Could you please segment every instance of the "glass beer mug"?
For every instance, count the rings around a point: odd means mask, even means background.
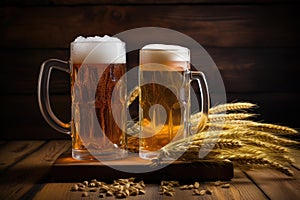
[[[149,159],[156,158],[161,148],[172,141],[184,138],[191,135],[190,120],[190,85],[192,80],[198,81],[202,102],[198,104],[201,109],[201,116],[197,127],[197,131],[201,131],[206,123],[208,115],[209,103],[209,94],[205,77],[202,72],[190,70],[190,53],[188,48],[174,45],[150,44],[143,47],[140,51],[139,81],[140,91],[139,99],[140,109],[139,113],[140,135],[140,141],[139,154],[141,158]]]
[[[126,72],[126,58],[125,43],[116,38],[107,36],[101,37],[96,36],[87,38],[79,37],[71,43],[70,58],[68,62],[55,59],[51,59],[44,62],[41,67],[38,83],[38,100],[40,109],[43,116],[51,127],[60,132],[71,135],[72,141],[72,157],[81,160],[89,160],[93,159],[104,160],[110,160],[122,158],[127,156],[127,145],[125,129],[126,127],[126,107],[125,103],[126,97],[126,82],[124,78],[120,79]],[[64,71],[70,74],[71,84],[71,100],[72,98],[71,120],[69,123],[65,123],[58,119],[52,111],[49,100],[49,80],[52,68]],[[114,115],[112,111],[112,106],[117,111],[118,115]]]

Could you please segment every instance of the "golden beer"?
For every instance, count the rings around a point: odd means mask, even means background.
[[[123,62],[122,64],[73,64],[72,67],[71,79],[72,103],[72,117],[71,126],[73,137],[72,144],[73,152],[77,152],[89,156],[88,151],[95,151],[92,153],[97,155],[97,150],[100,154],[109,153],[112,144],[125,149],[126,147],[126,135],[124,131],[126,127],[126,112],[125,107],[126,89],[126,85],[121,85],[125,88],[118,88],[123,93],[113,97],[113,91],[116,87],[121,87],[115,83],[126,73],[126,66]],[[74,80],[77,80],[76,83],[79,88],[84,89],[86,82],[94,78],[93,82],[99,79],[96,89],[89,94],[87,92],[76,90],[74,87]],[[84,95],[78,98],[82,100],[85,98],[95,99],[94,103],[76,101],[75,94],[75,92],[82,92],[76,96]],[[77,77],[80,68],[83,68],[82,77]],[[102,133],[93,132],[100,128],[95,127],[100,125]],[[93,112],[96,113],[97,120],[92,120]],[[119,114],[117,115],[113,115],[112,106]],[[80,138],[85,138],[84,143]],[[121,123],[117,125],[116,120]]]
[[[126,57],[125,44],[116,38],[105,36],[98,41],[97,38],[92,38],[92,41],[84,38],[79,41],[74,41],[71,46],[71,86],[72,108],[71,130],[72,138],[72,157],[79,159],[88,159],[109,160],[118,159],[127,156],[126,126],[126,96],[127,92],[126,81],[123,77],[126,72]]]
[[[190,67],[188,53],[183,54],[184,58],[179,55],[175,55],[169,50],[154,50],[142,49],[140,53],[140,66],[139,73],[140,97],[139,95],[140,110],[139,114],[141,131],[140,136],[140,157],[148,159],[156,157],[160,149],[173,140],[175,140],[186,137],[189,132],[190,98]]]

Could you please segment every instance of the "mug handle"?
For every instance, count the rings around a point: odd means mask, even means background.
[[[202,103],[199,102],[199,109],[201,106],[201,113],[199,121],[197,125],[197,133],[203,130],[208,120],[208,114],[210,106],[210,100],[208,88],[204,73],[203,72],[195,71],[191,71],[191,78],[192,82],[193,80],[197,81],[199,88],[200,93],[202,101]]]
[[[66,134],[70,134],[71,132],[71,122],[67,123],[65,123],[58,119],[53,112],[51,108],[49,94],[49,86],[50,76],[52,69],[55,69],[70,73],[70,71],[69,62],[64,61],[56,59],[51,59],[44,61],[41,66],[40,72],[38,80],[38,86],[37,90],[38,102],[41,113],[44,118],[49,125],[53,128],[58,131]]]

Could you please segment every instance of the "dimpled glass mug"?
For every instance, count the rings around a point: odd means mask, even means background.
[[[85,38],[80,36],[71,43],[70,56],[69,62],[53,59],[48,60],[43,63],[41,67],[38,84],[38,99],[41,112],[43,116],[50,126],[60,132],[71,135],[72,141],[72,157],[81,160],[89,160],[93,159],[104,160],[112,160],[127,157],[127,140],[125,131],[126,125],[126,107],[125,103],[127,91],[126,80],[122,77],[126,72],[126,58],[125,43],[114,37],[105,36],[103,37],[91,37]],[[70,74],[71,84],[71,107],[71,121],[68,123],[64,123],[57,118],[52,111],[49,99],[49,79],[52,69],[56,69],[64,71]],[[113,106],[118,115],[113,115],[112,108]]]
[[[139,99],[140,109],[139,113],[140,135],[140,141],[139,154],[141,158],[148,159],[156,158],[161,148],[172,141],[184,138],[191,135],[190,120],[190,85],[192,80],[198,81],[202,102],[198,104],[202,111],[200,119],[196,129],[199,131],[203,129],[207,120],[209,105],[209,94],[207,85],[204,74],[202,72],[190,70],[190,52],[187,48],[175,45],[150,44],[143,47],[140,51],[139,81],[140,91]]]

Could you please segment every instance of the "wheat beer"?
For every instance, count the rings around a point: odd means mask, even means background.
[[[141,131],[140,136],[140,157],[148,159],[155,158],[157,155],[159,150],[171,141],[186,137],[189,132],[188,127],[190,111],[190,61],[189,50],[183,47],[170,45],[146,45],[140,52],[140,64],[139,73],[140,97],[139,95],[140,110],[139,114]]]
[[[125,48],[124,43],[115,38],[100,38],[100,40],[93,38],[89,40],[85,38],[79,38],[72,43],[71,50],[71,83],[72,105],[72,119],[71,123],[72,143],[72,151],[73,157],[80,159],[92,159],[96,158],[102,160],[108,160],[121,158],[126,156],[126,136],[125,132],[126,122],[126,108],[125,104],[126,94],[126,82],[117,84],[126,71]],[[119,114],[113,115],[112,107]],[[115,89],[119,92],[112,93]]]

